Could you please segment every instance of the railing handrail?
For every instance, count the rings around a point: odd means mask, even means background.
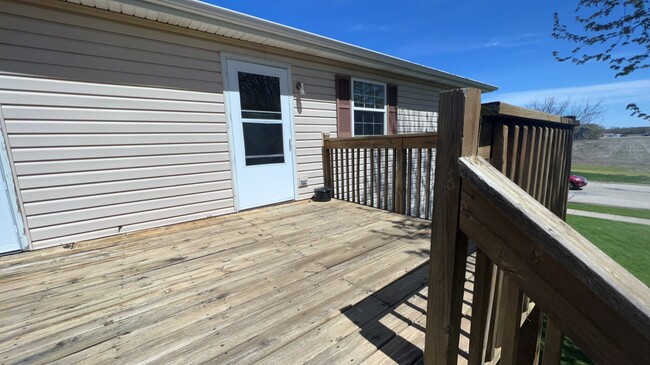
[[[520,107],[501,102],[493,102],[489,103],[485,103],[481,105],[481,115],[489,120],[493,115],[501,119],[507,118],[530,121],[536,123],[542,123],[546,125],[563,125],[576,126],[580,124],[575,117],[561,116],[551,114],[535,110]]]
[[[328,149],[341,148],[435,148],[437,144],[438,136],[437,132],[427,132],[425,133],[404,134],[369,136],[350,137],[338,138],[331,138],[326,135],[324,138],[324,148]]]
[[[496,264],[513,276],[533,301],[540,303],[547,315],[560,322],[564,331],[580,342],[586,352],[594,359],[607,363],[641,363],[647,360],[650,337],[650,289],[532,197],[478,155],[459,158],[459,171],[462,178],[472,186],[468,189],[464,183],[465,196],[461,201],[461,227]],[[485,208],[485,204],[473,202],[484,199],[499,210],[508,222],[499,221],[498,213]],[[485,231],[500,231],[493,236]],[[521,257],[523,251],[531,254]],[[498,221],[502,224],[495,228]]]

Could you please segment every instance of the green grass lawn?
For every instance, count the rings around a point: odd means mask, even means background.
[[[567,223],[589,240],[595,245],[625,268],[648,286],[650,286],[650,245],[648,238],[650,237],[650,226],[645,225],[611,221],[601,219],[568,215],[567,219]]]
[[[650,184],[650,172],[636,170],[631,168],[616,166],[584,165],[582,164],[572,164],[571,174],[585,176],[588,180],[608,182],[633,183],[636,184]]]
[[[568,215],[567,223],[593,243],[599,248],[647,285],[650,286],[650,245],[648,238],[650,234],[650,226],[585,217]],[[592,363],[582,352],[570,339],[565,337],[563,343],[562,365],[588,365]],[[569,203],[569,208],[622,215],[637,216],[644,218],[650,216],[650,211],[631,209],[607,207],[573,203]]]
[[[571,209],[586,211],[600,213],[609,214],[632,217],[642,218],[646,219],[650,219],[650,210],[643,209],[629,208],[614,207],[608,206],[587,204],[581,203],[574,203],[568,202],[568,208]]]

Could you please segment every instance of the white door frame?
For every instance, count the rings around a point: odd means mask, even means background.
[[[293,199],[298,200],[297,179],[297,161],[294,113],[295,108],[293,94],[293,87],[291,66],[285,63],[230,53],[221,52],[220,58],[222,78],[224,105],[226,120],[228,143],[228,149],[230,157],[231,175],[234,203],[234,207],[237,212],[241,210],[237,185],[237,176],[235,156],[235,146],[233,134],[233,121],[231,113],[230,98],[228,67],[229,60],[280,68],[286,70],[287,76],[288,87],[290,95],[289,100],[289,121],[290,137],[292,141],[293,148],[287,153],[291,155],[293,161],[292,166],[292,179]]]
[[[0,172],[7,186],[7,192],[9,203],[20,242],[21,250],[27,250],[31,249],[31,240],[27,233],[25,226],[26,219],[23,214],[24,210],[19,208],[23,201],[19,197],[15,181],[16,177],[13,170],[13,161],[10,156],[7,141],[8,139],[4,117],[2,109],[2,104],[0,104]],[[0,193],[5,193],[1,191]]]

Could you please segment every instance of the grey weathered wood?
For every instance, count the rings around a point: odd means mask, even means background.
[[[458,157],[476,154],[478,147],[480,108],[480,91],[474,88],[442,92],[440,98],[438,155],[436,159],[436,182],[434,186],[434,215],[432,225],[432,236],[429,290],[427,310],[427,326],[424,357],[427,364],[456,364],[460,324],[460,316],[465,266],[465,257],[467,250],[467,239],[458,228],[459,201],[461,188],[458,172]]]

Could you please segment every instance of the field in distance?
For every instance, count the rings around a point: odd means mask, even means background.
[[[585,176],[590,180],[599,181],[644,184],[650,184],[650,137],[634,136],[620,137],[602,138],[595,140],[574,140],[572,155],[572,173]]]

